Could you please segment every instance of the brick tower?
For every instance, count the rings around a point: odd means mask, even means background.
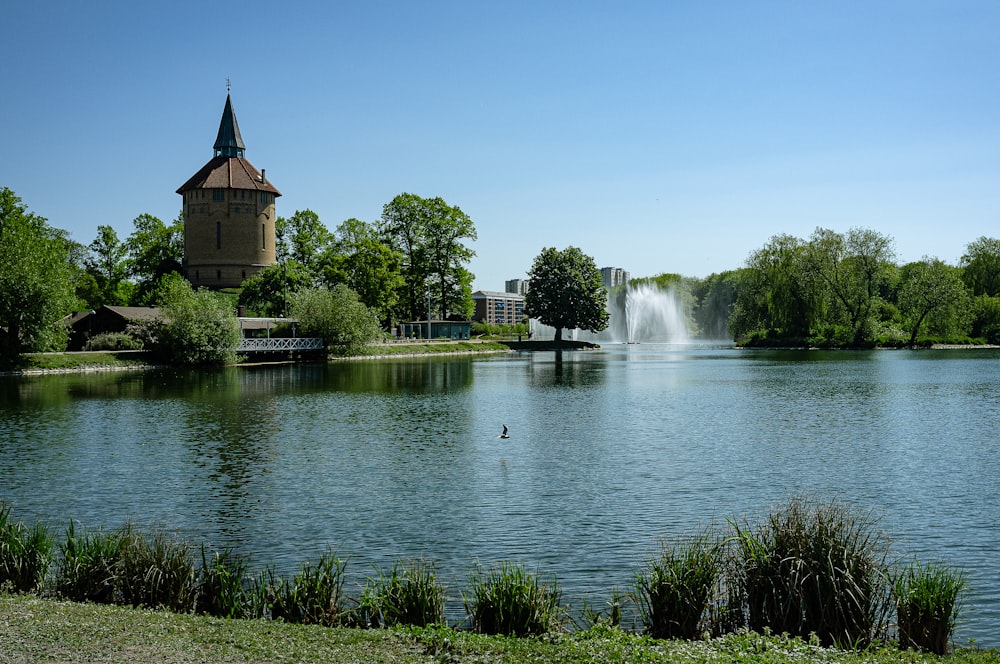
[[[265,171],[258,172],[245,158],[245,148],[232,107],[231,98],[228,94],[214,147],[214,157],[176,191],[183,197],[184,229],[184,274],[193,285],[213,288],[236,287],[263,268],[276,262],[275,247],[275,199],[282,194],[265,178]]]

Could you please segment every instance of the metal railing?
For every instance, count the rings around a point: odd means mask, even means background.
[[[237,350],[238,353],[259,352],[282,352],[316,350],[324,349],[322,338],[307,338],[243,338]]]

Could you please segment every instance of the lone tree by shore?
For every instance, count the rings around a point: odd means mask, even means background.
[[[530,287],[525,296],[525,314],[555,328],[555,341],[562,341],[562,328],[576,328],[597,332],[605,329],[609,321],[609,315],[606,309],[607,292],[603,286],[600,272],[593,259],[578,248],[571,246],[562,251],[552,248],[544,248],[534,261],[529,273]]]

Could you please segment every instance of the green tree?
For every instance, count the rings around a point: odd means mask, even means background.
[[[477,239],[476,230],[470,218],[456,206],[450,206],[440,198],[426,199],[404,192],[384,206],[379,232],[388,244],[402,255],[403,286],[400,292],[400,314],[412,320],[424,317],[427,307],[427,292],[431,291],[433,304],[442,319],[451,316],[470,317],[473,307],[471,296],[472,275],[465,266],[475,254],[463,242]]]
[[[344,284],[338,284],[330,289],[308,289],[300,291],[292,297],[291,310],[292,317],[299,320],[299,328],[304,336],[320,337],[324,339],[328,353],[342,356],[359,354],[366,346],[380,337],[381,332],[376,314],[359,301],[357,294]]]
[[[289,303],[291,297],[294,293],[313,286],[313,276],[306,267],[297,261],[289,259],[284,262],[268,266],[243,282],[238,302],[256,315],[276,317],[288,315]]]
[[[357,293],[361,302],[374,311],[383,319],[387,319],[398,302],[399,290],[404,283],[401,271],[402,255],[380,239],[376,230],[372,225],[352,217],[339,225],[334,234],[334,239],[324,259],[324,281],[329,288],[339,283],[344,283]]]
[[[4,187],[0,191],[0,245],[4,250],[0,266],[0,357],[9,361],[23,352],[64,349],[67,337],[66,328],[60,321],[70,310],[75,300],[71,266],[68,254],[68,242],[64,233],[50,227],[46,219],[32,214],[11,189]]]
[[[194,290],[188,281],[177,275],[167,275],[161,281],[157,294],[162,311],[162,321],[156,332],[156,348],[172,363],[184,365],[221,365],[234,363],[241,336],[239,324],[229,300],[220,294],[204,289]]]
[[[597,332],[605,329],[609,321],[609,315],[606,309],[607,292],[603,286],[601,275],[592,257],[585,254],[578,248],[571,246],[562,251],[552,248],[544,248],[534,261],[528,275],[531,285],[525,297],[525,313],[556,329],[555,340],[562,340],[562,330],[576,328]]]
[[[771,238],[765,246],[753,252],[747,260],[746,267],[739,272],[736,300],[729,324],[730,332],[735,339],[747,338],[757,332],[785,339],[804,339],[808,337],[821,312],[821,303],[816,295],[812,281],[804,268],[806,248],[801,240],[789,235],[779,235]]]
[[[148,214],[142,214],[133,220],[134,230],[125,243],[128,254],[129,276],[135,279],[136,287],[131,304],[145,306],[152,303],[155,291],[163,276],[172,273],[180,273],[184,252],[184,224],[182,214],[169,227],[158,218]]]
[[[963,270],[962,279],[975,296],[984,295],[990,297],[1000,296],[1000,239],[981,237],[967,245],[966,251],[959,262]]]
[[[924,257],[921,261],[904,266],[901,271],[901,280],[897,301],[898,307],[909,331],[909,345],[914,346],[920,333],[925,330],[933,334],[954,337],[967,335],[972,308],[972,303],[967,289],[960,276],[960,270],[950,266],[935,258]]]
[[[278,217],[275,221],[276,241],[276,257],[278,262],[295,261],[304,266],[316,279],[322,273],[321,259],[332,239],[332,235],[315,212],[308,210],[297,211],[289,218]]]
[[[430,214],[426,221],[427,257],[430,269],[430,277],[436,286],[436,299],[440,318],[445,319],[452,315],[466,320],[472,317],[474,306],[471,296],[471,286],[473,275],[465,267],[475,255],[474,251],[466,246],[463,240],[477,240],[477,232],[471,219],[458,206],[449,206],[440,197],[426,201]]]
[[[113,227],[105,225],[100,225],[96,239],[88,246],[88,253],[84,261],[88,273],[93,277],[97,290],[98,302],[91,301],[91,307],[96,308],[102,305],[127,305],[132,293],[132,284],[127,281],[129,269],[128,260],[128,248],[119,238]]]
[[[850,229],[846,236],[827,229],[818,228],[810,238],[805,264],[809,277],[825,287],[831,304],[831,312],[839,316],[850,330],[851,344],[857,346],[871,343],[874,339],[875,321],[873,315],[879,304],[893,267],[894,254],[892,239],[871,230],[858,228]]]
[[[697,302],[695,310],[695,322],[701,336],[711,339],[724,339],[728,333],[728,324],[735,307],[739,284],[739,271],[727,271],[721,273],[713,274],[698,282],[692,290]]]

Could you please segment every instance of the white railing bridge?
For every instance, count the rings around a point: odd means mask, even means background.
[[[236,353],[281,352],[289,352],[322,350],[324,347],[322,338],[311,338],[307,337],[293,338],[277,337],[273,338],[243,338]]]

